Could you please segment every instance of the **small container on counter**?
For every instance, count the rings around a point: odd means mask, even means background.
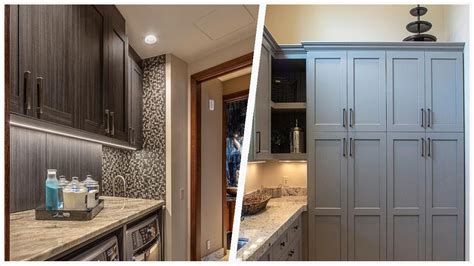
[[[64,207],[64,197],[63,192],[64,194],[64,189],[69,183],[70,182],[66,180],[65,176],[61,175],[59,178],[58,187],[58,209],[63,209]]]
[[[93,179],[91,175],[87,175],[85,181],[84,179],[83,183],[87,190],[87,208],[93,208],[98,205],[99,201],[99,186],[98,182]]]
[[[78,179],[78,177],[73,177],[71,182],[65,187],[63,191],[64,205],[64,210],[87,210],[87,189]]]
[[[56,210],[58,207],[58,180],[56,175],[57,171],[56,169],[48,169],[47,172],[47,178],[45,184],[45,208],[48,210]]]

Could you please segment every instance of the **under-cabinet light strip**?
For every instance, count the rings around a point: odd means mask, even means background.
[[[69,137],[83,140],[104,145],[121,149],[130,150],[134,151],[136,148],[130,146],[122,145],[110,142],[98,140],[82,136],[75,134],[67,133],[50,129],[48,129],[44,127],[38,127],[28,124],[19,122],[11,121],[10,120],[10,125],[16,126],[18,127],[30,129],[52,134]]]

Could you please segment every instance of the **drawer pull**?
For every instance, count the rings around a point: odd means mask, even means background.
[[[296,224],[293,228],[295,229],[293,230],[298,230],[299,226],[297,225]]]
[[[286,244],[286,242],[282,242],[281,241],[280,246],[284,247]]]

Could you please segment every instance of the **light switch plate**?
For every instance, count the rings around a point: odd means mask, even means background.
[[[209,109],[210,111],[214,111],[215,107],[215,103],[214,99],[209,99]]]
[[[206,242],[206,248],[208,251],[211,247],[211,242],[212,241],[208,240]]]

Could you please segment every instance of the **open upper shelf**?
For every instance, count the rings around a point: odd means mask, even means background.
[[[306,102],[306,59],[272,59],[272,68],[271,91],[271,99],[273,103],[302,103]]]

